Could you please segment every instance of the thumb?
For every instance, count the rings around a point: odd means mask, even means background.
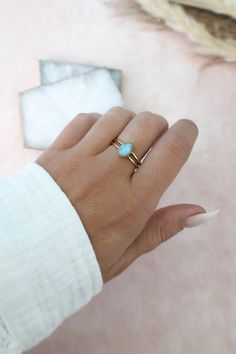
[[[173,205],[155,211],[140,234],[135,240],[127,249],[123,256],[119,260],[111,269],[111,278],[119,274],[129,266],[134,261],[143,254],[152,250],[162,243],[175,235],[186,227],[193,227],[204,223],[219,214],[220,210],[219,209],[208,213],[200,206],[187,204],[183,204],[179,205]]]
[[[128,248],[125,253],[114,266],[111,272],[113,277],[121,273],[125,269],[136,259],[143,254],[152,250],[165,241],[176,234],[184,228],[186,220],[193,215],[205,213],[205,211],[202,207],[195,205],[183,204],[181,205],[174,205],[163,208],[155,211],[140,234],[135,240]]]
[[[185,228],[186,224],[186,220],[190,217],[194,215],[205,213],[205,210],[201,207],[196,205],[184,204],[179,205],[174,205],[163,208],[155,211],[144,228],[141,233],[132,245],[136,248],[136,252],[140,255],[153,249],[170,238],[172,237]]]

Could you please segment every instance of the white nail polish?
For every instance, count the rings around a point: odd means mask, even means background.
[[[210,212],[197,214],[190,217],[186,219],[185,224],[184,222],[184,227],[190,228],[195,227],[208,222],[210,220],[214,218],[220,213],[220,209],[218,209]]]

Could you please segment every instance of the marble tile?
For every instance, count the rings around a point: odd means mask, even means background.
[[[64,79],[79,75],[99,68],[100,67],[90,65],[86,65],[77,63],[63,62],[56,61],[40,60],[40,68],[41,82],[43,85],[55,82]],[[107,68],[109,71],[116,85],[119,90],[121,89],[121,71],[117,69],[111,69]]]
[[[103,113],[113,106],[123,106],[123,99],[109,71],[105,69],[96,69],[77,76],[62,80],[23,92],[20,96],[21,102],[21,107],[24,130],[24,142],[26,147],[38,149],[44,149],[48,147],[62,130],[76,114],[82,112],[86,113],[91,112],[96,112]]]

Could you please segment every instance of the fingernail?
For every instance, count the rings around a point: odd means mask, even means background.
[[[190,228],[198,226],[206,223],[210,220],[214,218],[220,213],[220,209],[219,209],[209,212],[197,214],[190,217],[186,219],[185,224],[184,222],[184,227]]]

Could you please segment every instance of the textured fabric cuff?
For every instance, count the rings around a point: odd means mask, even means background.
[[[88,236],[76,211],[67,197],[50,175],[39,165],[32,163],[13,176],[0,180],[0,235],[1,239],[0,256],[0,309],[6,327],[22,350],[26,350],[34,346],[53,332],[56,327],[61,324],[63,320],[86,304],[91,298],[101,290],[103,282],[98,263]]]

